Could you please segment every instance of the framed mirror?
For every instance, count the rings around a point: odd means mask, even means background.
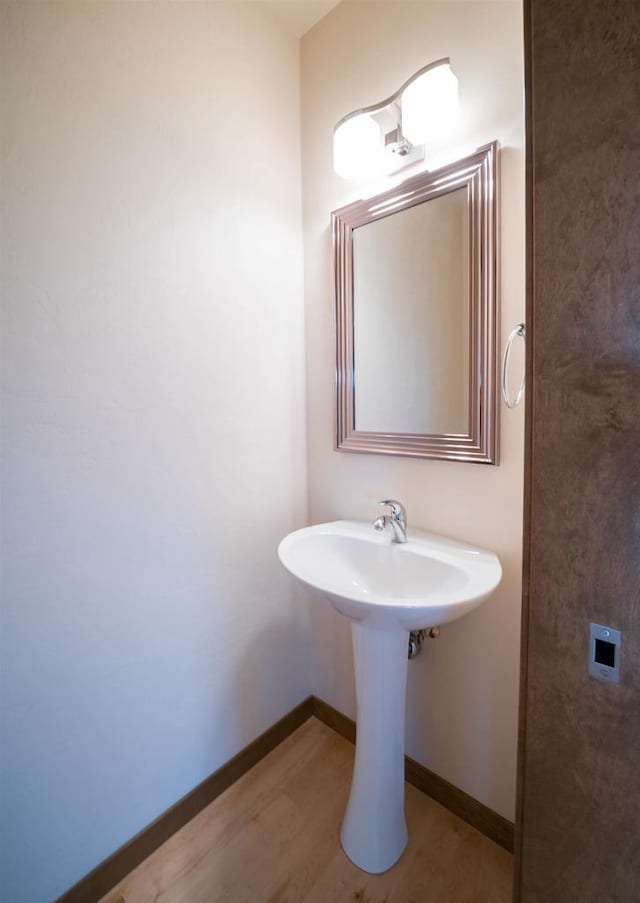
[[[350,204],[332,212],[334,279],[336,314],[336,449],[348,452],[389,454],[497,464],[497,379],[496,374],[498,145],[495,141],[464,158],[435,171],[420,173],[378,196]]]

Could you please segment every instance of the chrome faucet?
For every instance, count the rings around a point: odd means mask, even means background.
[[[383,515],[379,517],[374,521],[373,526],[376,531],[383,531],[388,525],[392,530],[392,542],[397,543],[407,543],[407,519],[405,507],[400,502],[391,499],[381,501],[378,503],[383,506],[389,506],[391,510],[390,515]]]

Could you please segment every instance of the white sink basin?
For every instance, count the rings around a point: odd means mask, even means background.
[[[372,615],[384,616],[409,631],[443,624],[462,616],[483,602],[499,584],[502,572],[499,560],[493,553],[429,533],[409,531],[407,544],[392,543],[388,534],[376,533],[369,522],[338,521],[305,528],[290,534],[281,542],[278,551],[281,562],[294,576],[322,593],[339,613],[353,621],[360,621]]]
[[[370,523],[339,521],[297,530],[281,541],[278,551],[281,562],[296,577],[316,590],[320,599],[328,600],[335,610],[351,621],[357,697],[357,735],[355,764],[349,801],[341,830],[341,840],[344,851],[357,866],[368,872],[380,873],[394,865],[409,841],[404,813],[404,738],[408,643],[409,631],[440,625],[460,617],[483,602],[499,584],[503,572],[496,554],[432,534],[409,530],[407,543],[392,543],[389,533],[377,533]]]

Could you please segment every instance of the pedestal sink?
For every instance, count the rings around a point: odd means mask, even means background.
[[[410,530],[406,544],[392,543],[389,536],[376,533],[370,523],[339,521],[301,529],[286,536],[277,550],[282,563],[293,575],[319,592],[318,596],[351,621],[357,696],[357,744],[351,792],[341,831],[341,843],[346,854],[357,866],[370,873],[380,873],[391,867],[400,857],[408,841],[404,809],[404,753],[405,701],[409,631],[445,624],[464,615],[487,599],[500,582],[502,571],[496,554],[433,534]]]

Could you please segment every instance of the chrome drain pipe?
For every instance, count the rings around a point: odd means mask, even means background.
[[[423,641],[427,636],[430,638],[438,638],[440,635],[440,626],[435,626],[430,628],[411,631],[409,636],[408,651],[408,659],[410,660],[416,657],[421,651]]]

